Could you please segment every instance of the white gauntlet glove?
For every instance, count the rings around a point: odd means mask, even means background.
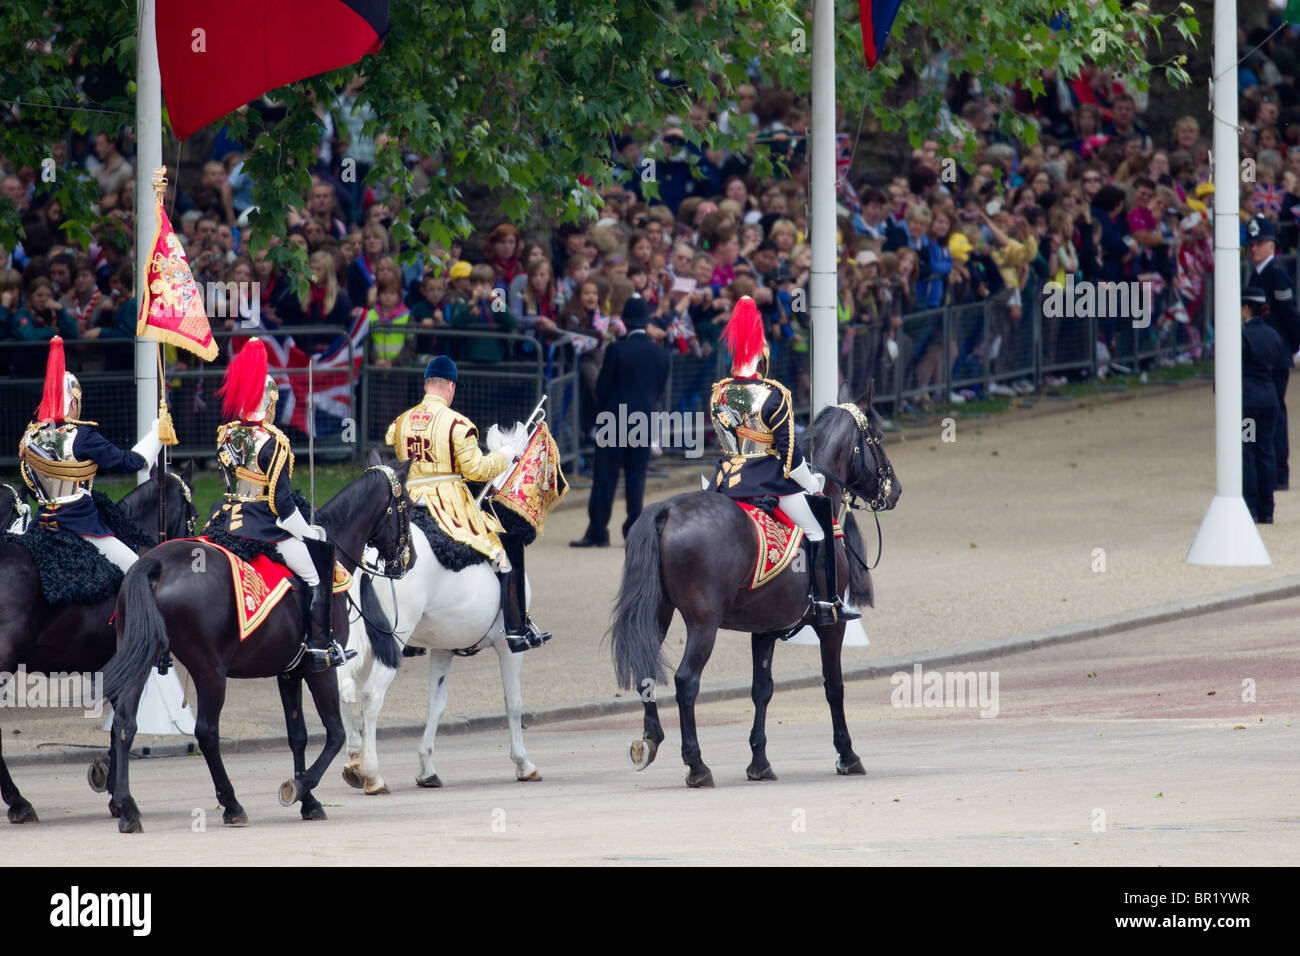
[[[820,473],[813,473],[806,460],[790,472],[790,478],[797,482],[808,494],[821,494],[825,484],[825,476]]]
[[[276,520],[277,525],[300,539],[306,539],[325,540],[325,529],[309,524],[296,507],[292,513]]]
[[[158,436],[159,420],[155,418],[149,430],[131,450],[145,459],[146,467],[152,467],[155,463],[159,453],[163,446]]]

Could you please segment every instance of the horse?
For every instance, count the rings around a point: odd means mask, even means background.
[[[283,807],[300,801],[303,820],[326,820],[324,808],[312,793],[344,742],[337,675],[329,670],[304,676],[301,666],[286,674],[303,642],[304,622],[299,600],[283,599],[245,641],[240,642],[234,591],[225,556],[212,547],[192,540],[166,543],[146,553],[127,575],[118,596],[116,621],[120,649],[104,669],[104,692],[114,706],[111,753],[107,776],[111,815],[118,818],[120,833],[142,833],[139,809],[129,790],[129,750],[136,731],[135,712],[149,672],[161,655],[169,652],[186,667],[196,692],[196,735],[214,783],[226,826],[243,826],[249,822],[221,761],[218,720],[225,700],[226,680],[277,677],[294,765],[294,777],[282,785],[278,796]],[[350,572],[356,572],[367,544],[373,545],[387,566],[403,570],[410,557],[409,505],[402,488],[408,465],[369,468],[315,513],[337,550],[338,560]],[[305,680],[326,731],[325,748],[309,769],[304,766],[308,734],[302,711],[302,687]],[[343,645],[347,640],[347,608],[345,595],[334,595],[331,626]],[[220,569],[213,576],[205,568]]]
[[[802,625],[809,602],[809,571],[796,562],[757,589],[749,588],[758,550],[751,519],[727,496],[708,490],[682,494],[647,507],[630,530],[626,548],[622,581],[606,636],[612,646],[616,676],[622,688],[640,690],[644,706],[643,735],[629,746],[629,757],[637,770],[643,770],[654,760],[664,736],[654,696],[654,684],[667,682],[661,647],[675,611],[680,611],[687,626],[687,643],[675,677],[687,787],[713,787],[712,773],[701,757],[694,712],[702,674],[720,628],[752,633],[754,723],[750,737],[752,760],[746,771],[749,781],[777,779],[766,754],[765,714],[774,689],[770,665],[776,640],[793,635]],[[871,406],[873,388],[858,402],[825,407],[816,417],[811,430],[811,465],[826,476],[825,494],[841,503],[844,536],[836,548],[837,580],[848,581],[850,601],[857,607],[873,606],[872,587],[859,532],[850,507],[859,497],[866,500],[873,512],[892,509],[903,490],[883,449],[880,421]],[[865,769],[853,749],[844,714],[841,662],[844,621],[818,629],[825,693],[830,708],[839,774],[865,774]]]
[[[506,645],[500,603],[501,588],[498,578],[486,561],[452,571],[439,561],[422,529],[411,528],[415,559],[409,574],[377,589],[379,601],[399,645],[428,649],[430,656],[429,699],[426,726],[418,751],[420,770],[415,783],[424,789],[443,786],[433,764],[436,732],[447,703],[447,678],[453,658],[491,647],[498,655],[510,740],[510,756],[515,765],[516,778],[522,782],[541,781],[541,775],[526,754],[522,731],[521,654],[512,653]],[[375,632],[361,616],[352,622],[352,641],[359,654],[339,675],[345,701],[356,691],[356,709],[344,707],[349,759],[342,773],[345,781],[371,795],[389,793],[379,769],[376,730],[388,687],[397,674],[399,656],[387,662],[369,651],[370,642],[361,640],[360,630],[367,627],[373,639]],[[500,441],[492,429],[487,437],[489,451],[514,439],[511,431]],[[371,667],[362,678],[367,661]]]
[[[0,541],[0,607],[7,609],[0,617],[0,674],[12,674],[20,664],[30,673],[88,673],[100,671],[117,649],[111,618],[117,595],[92,605],[66,604],[51,605],[42,594],[39,572],[28,549],[11,541]],[[189,461],[179,474],[167,471],[166,536],[175,537],[192,533],[196,516],[190,485],[193,464]],[[149,480],[131,490],[117,504],[117,508],[139,525],[146,538],[157,544],[157,466]],[[0,795],[8,807],[8,820],[15,824],[40,822],[35,810],[16,788],[0,754]]]

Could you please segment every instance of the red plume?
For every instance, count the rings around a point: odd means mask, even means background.
[[[265,347],[259,339],[253,337],[235,356],[227,367],[222,387],[217,394],[223,396],[223,413],[229,419],[242,419],[257,411],[265,393],[268,364]]]
[[[754,361],[761,353],[766,343],[761,316],[753,299],[745,295],[736,304],[730,319],[722,333],[721,340],[730,350],[733,356],[733,369],[740,368]]]
[[[62,421],[66,414],[64,398],[65,384],[65,357],[62,337],[56,335],[51,340],[42,399],[37,414],[38,420],[47,420]]]

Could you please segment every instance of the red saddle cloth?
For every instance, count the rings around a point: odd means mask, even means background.
[[[248,562],[203,536],[194,540],[217,550],[226,558],[231,572],[238,614],[240,641],[245,640],[265,619],[291,589],[291,573],[288,568],[260,553],[253,562]]]
[[[757,557],[749,589],[756,589],[774,578],[789,566],[798,550],[804,536],[803,531],[776,506],[770,513],[746,501],[736,499],[736,504],[746,513],[753,523],[757,537]],[[842,530],[837,522],[834,526],[834,537],[842,537]]]
[[[230,551],[205,537],[190,539],[220,551],[227,560],[231,573],[238,614],[240,641],[246,640],[293,588],[294,579],[288,568],[261,553],[251,562],[247,562]],[[335,564],[332,592],[338,594],[350,587],[351,577],[340,565]]]

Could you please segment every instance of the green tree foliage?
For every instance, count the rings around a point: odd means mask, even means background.
[[[608,163],[608,135],[630,128],[650,141],[669,115],[679,116],[686,140],[699,144],[703,136],[686,121],[693,100],[721,105],[755,65],[766,80],[801,92],[808,87],[812,3],[782,0],[536,0],[522,5],[496,0],[405,0],[391,4],[393,30],[382,52],[357,66],[306,80],[274,92],[288,114],[271,129],[260,128],[252,110],[227,118],[233,136],[250,145],[246,166],[255,180],[254,246],[281,232],[286,210],[301,203],[320,126],[313,104],[333,104],[344,84],[362,70],[367,80],[360,96],[377,114],[368,132],[380,135],[375,167],[399,206],[395,239],[411,241],[415,222],[423,239],[444,244],[471,231],[463,190],[468,183],[493,188],[503,217],[520,221],[531,206],[562,220],[595,214],[601,189],[617,172]],[[1041,70],[1054,66],[1070,77],[1091,62],[1144,82],[1153,69],[1175,83],[1186,82],[1182,54],[1200,30],[1185,2],[1159,12],[1147,4],[1104,0],[1059,0],[1054,4],[1071,26],[1051,31],[1041,0],[973,4],[951,0],[904,0],[889,46],[872,74],[864,69],[856,4],[842,0],[838,6],[837,95],[847,115],[861,108],[886,130],[905,130],[913,143],[934,136],[955,156],[969,158],[974,142],[943,117],[943,88],[929,78],[941,50],[949,73],[971,72],[994,99],[1006,102],[1017,79],[1042,92]],[[6,0],[0,7],[0,109],[4,109],[0,153],[10,166],[36,170],[67,129],[123,131],[133,114],[135,4],[124,0],[85,0],[52,8],[46,0]],[[77,237],[101,225],[93,209],[94,187],[60,172],[53,188]],[[414,198],[402,152],[438,156],[443,172],[424,196]],[[0,245],[12,245],[22,234],[15,211],[0,203]],[[751,132],[741,125],[729,139],[711,127],[702,131],[712,148],[744,147]],[[1023,138],[1034,135],[1026,119],[1005,108],[998,119],[1007,133]],[[288,243],[272,254],[301,277],[301,254]],[[678,82],[673,87],[655,80],[665,67]],[[758,144],[759,172],[770,168],[763,146]],[[645,158],[663,158],[651,147]],[[221,82],[214,68],[207,82]]]

